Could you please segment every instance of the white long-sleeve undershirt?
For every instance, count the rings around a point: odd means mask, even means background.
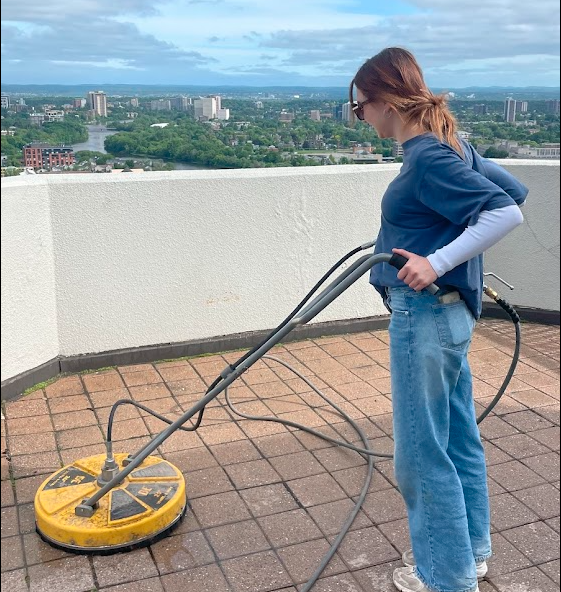
[[[469,227],[456,239],[427,257],[432,267],[439,277],[465,262],[481,254],[497,243],[515,228],[523,222],[524,218],[518,204],[481,212],[476,223]]]

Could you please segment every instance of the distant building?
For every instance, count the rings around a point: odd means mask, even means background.
[[[336,105],[333,109],[333,118],[338,121],[342,120],[343,109],[343,105]]]
[[[217,115],[217,102],[216,97],[207,97],[203,98],[195,99],[194,104],[194,113],[195,119],[200,120],[204,119],[209,120],[216,119]]]
[[[139,106],[139,99],[135,97],[136,98],[131,98],[130,102],[130,106],[133,107],[138,108]]]
[[[63,110],[51,109],[46,109],[44,115],[44,121],[50,122],[59,121],[63,121],[65,116],[65,112]]]
[[[351,103],[349,102],[348,102],[342,105],[342,121],[347,122],[349,122],[353,121],[354,116],[354,112],[353,112]]]
[[[25,167],[50,169],[51,167],[68,166],[75,164],[75,156],[72,147],[61,145],[57,146],[41,143],[32,143],[24,146],[23,150],[24,162]]]
[[[510,98],[506,98],[504,105],[504,118],[506,122],[510,123],[514,123],[516,120],[516,110],[517,100]]]
[[[392,145],[392,156],[395,158],[399,157],[403,157],[404,152],[402,144],[396,141],[394,141]]]
[[[295,114],[294,113],[290,113],[286,111],[282,111],[279,116],[279,121],[283,123],[289,123],[293,122],[295,118]]]
[[[150,109],[153,111],[170,111],[171,109],[171,101],[168,99],[157,99],[159,100],[154,100],[150,102]]]
[[[552,99],[554,100],[550,100],[546,101],[547,112],[554,113],[554,114],[559,115],[560,113],[560,100],[558,99]]]
[[[528,112],[528,101],[516,101],[516,113],[525,114]]]
[[[102,91],[90,91],[88,94],[88,101],[90,110],[94,111],[97,116],[103,117],[107,117],[107,98],[106,94]]]
[[[10,97],[7,95],[3,93],[1,95],[1,108],[4,109],[9,109],[10,107]]]
[[[73,101],[73,107],[76,109],[80,109],[86,107],[87,103],[86,99],[82,98],[75,98]]]
[[[458,137],[461,139],[465,140],[469,140],[472,134],[469,132],[468,132],[460,130],[457,133]]]
[[[230,119],[230,109],[226,109],[222,108],[221,109],[217,109],[217,119],[225,121]]]
[[[192,99],[184,96],[174,98],[170,99],[171,109],[181,111],[187,111],[191,108],[192,104]]]
[[[261,101],[256,101],[254,104],[257,110],[258,109],[263,109],[263,102]]]
[[[43,113],[31,113],[30,116],[30,121],[32,125],[34,125],[39,126],[43,124],[45,120],[45,114]]]
[[[319,110],[312,110],[310,113],[310,117],[312,121],[321,121],[321,111]]]
[[[126,115],[128,119],[133,119],[137,117],[138,117],[138,112],[127,112]]]
[[[479,115],[484,115],[488,113],[488,106],[485,104],[478,104],[474,105],[474,114]]]

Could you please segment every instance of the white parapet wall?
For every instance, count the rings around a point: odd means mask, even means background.
[[[186,341],[267,329],[281,321],[333,263],[352,248],[375,238],[379,228],[381,196],[399,170],[399,164],[223,171],[184,171],[112,176],[91,174],[8,178],[2,180],[2,381],[60,355],[67,356]],[[513,304],[559,311],[559,162],[503,161],[507,168],[530,187],[525,223],[487,256],[487,267],[516,285],[516,291],[507,295]],[[365,276],[316,318],[314,322],[370,317],[387,313]]]
[[[48,186],[43,179],[37,177],[29,178],[18,177],[2,181],[1,210],[1,262],[2,270],[1,293],[1,338],[2,356],[1,369],[2,381],[56,358],[60,350],[58,335],[53,234]]]

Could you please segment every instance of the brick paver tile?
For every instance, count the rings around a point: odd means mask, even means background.
[[[202,528],[208,528],[246,520],[252,518],[242,498],[238,492],[228,492],[226,493],[204,497],[196,499],[191,502],[192,508]]]
[[[505,538],[533,562],[534,564],[559,559],[559,534],[542,522],[537,522],[531,524],[519,527],[502,533]]]
[[[267,516],[284,512],[291,510],[296,509],[298,506],[294,498],[284,484],[278,483],[244,490],[240,492],[242,497],[248,506],[252,514],[257,517]]]
[[[62,377],[45,388],[45,395],[50,399],[60,397],[64,397],[81,394],[84,392],[84,388],[79,376],[74,375],[72,376]]]
[[[93,564],[97,579],[101,587],[114,585],[144,579],[158,575],[158,571],[150,554],[147,549],[140,549],[130,553],[107,556],[99,556],[93,557]]]
[[[18,569],[18,570],[2,573],[1,578],[1,586],[2,591],[11,592],[28,592],[29,590],[26,581],[27,576],[26,571],[22,569]]]
[[[160,574],[168,574],[204,566],[215,563],[215,557],[213,552],[205,538],[202,532],[198,531],[169,537],[151,546],[151,550]]]
[[[162,584],[159,578],[150,578],[150,579],[123,584],[103,589],[103,592],[165,592]]]
[[[325,474],[291,481],[288,485],[296,497],[304,507],[308,507],[339,500],[347,496],[331,475]]]
[[[505,530],[510,529],[537,521],[539,517],[520,501],[511,494],[507,494],[496,495],[491,498],[491,522],[494,529],[499,532]]]
[[[280,558],[289,573],[297,584],[306,583],[312,576],[323,558],[330,548],[330,544],[324,539],[317,540],[283,548],[277,551]],[[322,576],[325,577],[346,572],[347,568],[341,559],[336,555],[328,565]]]
[[[267,460],[258,460],[250,462],[228,466],[224,468],[232,480],[237,489],[243,489],[267,485],[280,482],[282,479],[269,463]]]
[[[274,553],[268,552],[255,554],[248,557],[239,558],[223,562],[222,567],[232,587],[233,592],[265,592],[276,591],[292,584],[292,580]]]
[[[243,556],[254,553],[269,550],[271,547],[258,525],[254,520],[247,521],[221,526],[207,530],[206,534],[219,560],[225,560]]]
[[[355,507],[355,502],[349,499],[339,501],[312,507],[307,510],[309,514],[325,536],[337,535],[341,531],[344,524]],[[360,511],[352,525],[351,530],[363,529],[373,524],[363,511]]]
[[[155,369],[151,368],[142,371],[122,373],[122,377],[125,383],[128,387],[139,386],[158,383],[163,382],[163,380],[159,373]]]
[[[14,537],[2,538],[1,553],[1,571],[4,572],[23,568],[25,564],[21,539],[18,535]],[[5,590],[3,586],[1,590]]]
[[[35,399],[31,400],[27,396],[17,401],[10,401],[6,403],[6,416],[8,420],[18,418],[31,417],[45,415],[49,413],[46,400],[40,399]]]
[[[232,588],[228,584],[218,566],[214,565],[210,565],[161,577],[165,592],[207,591],[210,592],[232,592]]]
[[[307,451],[270,458],[269,460],[273,467],[282,478],[285,481],[321,474],[325,472],[324,468],[315,458],[311,453]]]
[[[525,459],[522,462],[531,469],[531,470],[550,482],[557,480],[559,478],[560,470],[560,457],[558,453],[551,453],[547,454]]]
[[[547,484],[515,492],[514,496],[526,505],[542,519],[547,519],[554,518],[560,514],[560,492],[553,485]]]
[[[544,479],[535,473],[518,461],[511,461],[511,462],[489,467],[488,472],[489,476],[509,491],[514,491],[523,489],[543,483]]]
[[[370,527],[349,533],[343,542],[340,548],[339,553],[351,570],[361,569],[399,559],[399,554],[377,528]]]
[[[322,533],[304,510],[299,509],[280,514],[259,518],[258,521],[261,527],[274,547],[282,547],[322,538]]]
[[[41,539],[36,532],[30,532],[23,535],[23,544],[27,565],[34,565],[44,563],[71,556],[70,554],[50,546]]]
[[[55,590],[58,592],[91,592],[95,587],[92,571],[88,559],[84,557],[70,557],[59,560],[36,565],[29,568],[30,592],[44,592],[47,590]]]
[[[559,592],[559,586],[550,579],[537,568],[529,569],[498,577],[493,577],[489,579],[499,592],[513,592],[513,590],[535,590],[541,592]]]
[[[526,568],[531,566],[530,560],[520,551],[500,534],[492,534],[492,540],[493,556],[489,561],[489,571],[488,578],[492,579],[498,576]]]
[[[119,373],[115,370],[100,372],[88,374],[83,374],[82,379],[89,393],[99,391],[110,390],[123,387],[124,385],[123,381]]]
[[[8,421],[8,427],[10,436],[47,433],[52,432],[54,429],[49,415],[44,415],[35,417],[14,419]]]
[[[48,402],[49,407],[52,414],[63,413],[91,408],[91,403],[87,396],[82,394],[77,395],[61,397],[50,399]]]

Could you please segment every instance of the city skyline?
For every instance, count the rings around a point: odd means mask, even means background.
[[[113,84],[171,84],[265,86],[344,86],[364,60],[390,44],[407,47],[417,55],[430,86],[445,88],[480,86],[559,86],[559,2],[544,0],[533,7],[520,0],[460,0],[454,4],[445,0],[399,0],[395,2],[356,0],[285,0],[282,5],[253,0],[125,0],[117,4],[106,0],[78,0],[70,4],[55,0],[47,4],[31,0],[23,8],[13,0],[4,1],[2,13],[2,84]]]

